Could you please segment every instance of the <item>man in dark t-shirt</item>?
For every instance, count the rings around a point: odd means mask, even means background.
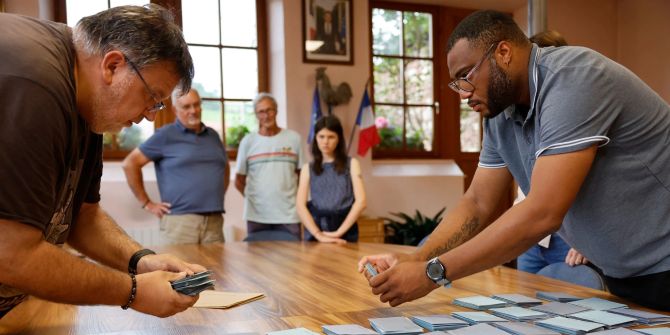
[[[149,5],[144,7],[128,6],[113,8],[81,20],[73,30],[64,25],[16,15],[0,14],[0,49],[3,53],[0,71],[0,186],[0,318],[29,295],[62,303],[117,305],[157,316],[168,316],[184,310],[193,304],[198,298],[179,294],[172,290],[168,282],[205,269],[201,265],[187,263],[169,255],[157,255],[131,239],[98,205],[102,166],[102,133],[121,129],[146,118],[153,121],[156,112],[164,108],[163,101],[178,83],[188,89],[193,75],[193,65],[181,32],[167,11],[159,6]],[[66,242],[98,264],[74,256],[58,247]]]

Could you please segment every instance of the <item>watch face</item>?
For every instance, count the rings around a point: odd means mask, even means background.
[[[428,265],[427,269],[427,273],[430,279],[434,280],[435,281],[440,280],[444,278],[444,269],[442,265],[437,261],[431,261]]]

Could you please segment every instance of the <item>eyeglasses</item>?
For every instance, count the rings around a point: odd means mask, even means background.
[[[495,42],[489,47],[483,56],[475,66],[471,69],[470,69],[466,75],[451,82],[448,85],[451,89],[458,93],[465,92],[469,93],[475,90],[474,84],[470,81],[470,77],[483,63],[487,59],[494,48],[499,42]]]
[[[156,113],[166,108],[165,104],[157,96],[150,88],[137,67],[131,60],[125,57],[126,60],[131,66],[143,83],[147,91],[152,98],[156,102],[149,110],[150,113]]]

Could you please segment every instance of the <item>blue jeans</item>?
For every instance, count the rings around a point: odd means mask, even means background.
[[[517,269],[525,272],[536,273],[541,269],[550,264],[561,262],[564,262],[567,254],[571,247],[560,237],[556,234],[552,234],[550,241],[549,248],[545,248],[537,244],[533,246],[517,258]]]

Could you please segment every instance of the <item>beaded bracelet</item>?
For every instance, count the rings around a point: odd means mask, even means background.
[[[137,286],[136,276],[132,273],[128,275],[130,275],[132,282],[131,291],[127,303],[120,307],[124,310],[127,310],[134,301],[136,296]]]

